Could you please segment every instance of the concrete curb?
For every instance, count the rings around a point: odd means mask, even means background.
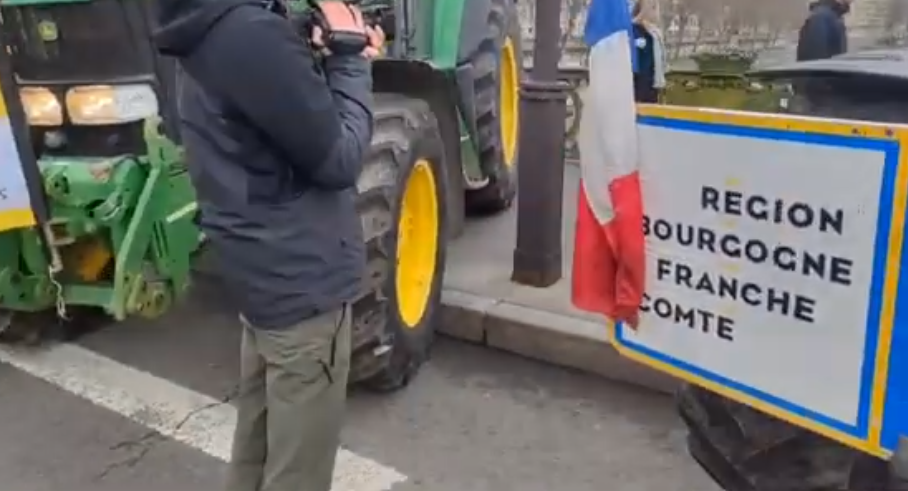
[[[532,308],[493,298],[484,297],[452,289],[444,289],[442,299],[443,306],[441,324],[441,333],[466,341],[484,345],[560,366],[569,367],[667,394],[672,394],[679,384],[676,380],[621,357],[611,345],[604,340],[603,327],[591,321]]]

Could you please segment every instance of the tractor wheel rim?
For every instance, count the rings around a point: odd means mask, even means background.
[[[512,40],[507,38],[502,49],[500,67],[500,114],[501,134],[504,162],[507,167],[513,166],[516,159],[518,140],[518,132],[520,113],[520,80],[517,54]]]
[[[402,201],[398,231],[396,290],[400,316],[405,325],[409,328],[417,327],[425,314],[433,286],[439,242],[439,226],[436,181],[432,167],[427,160],[419,160],[413,168],[407,180]]]

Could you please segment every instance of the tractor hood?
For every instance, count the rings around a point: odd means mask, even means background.
[[[850,53],[827,59],[789,63],[751,71],[750,76],[762,79],[792,79],[810,77],[844,75],[861,75],[875,77],[882,77],[903,80],[908,84],[908,49],[887,49]]]
[[[840,119],[850,119],[883,122],[908,123],[908,49],[887,49],[848,54],[828,59],[791,63],[754,71],[750,75],[755,78],[775,83],[790,82],[793,91],[792,104],[793,112],[806,115]]]
[[[161,0],[159,4],[158,27],[154,34],[154,43],[160,53],[167,56],[184,57],[191,53],[213,27],[228,13],[238,7],[245,5],[262,5],[267,3],[261,0]]]

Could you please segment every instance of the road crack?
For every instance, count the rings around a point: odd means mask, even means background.
[[[93,477],[94,482],[102,481],[118,470],[129,469],[136,467],[160,444],[171,440],[157,430],[151,430],[135,438],[119,442],[111,446],[109,450],[117,452],[121,451],[128,452],[127,456],[109,463]],[[237,385],[218,401],[198,407],[188,413],[172,428],[170,433],[176,434],[197,415],[224,405],[230,404],[239,394],[239,389]]]

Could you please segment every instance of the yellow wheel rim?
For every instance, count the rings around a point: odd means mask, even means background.
[[[520,79],[518,57],[512,40],[507,38],[502,49],[500,71],[500,120],[504,162],[509,167],[515,164],[517,151],[520,102]]]
[[[429,300],[436,268],[436,257],[439,244],[439,207],[436,190],[436,182],[433,169],[427,160],[419,160],[415,165],[407,181],[402,201],[398,234],[396,284],[396,291],[400,315],[405,325],[411,328],[416,327],[424,316]]]

